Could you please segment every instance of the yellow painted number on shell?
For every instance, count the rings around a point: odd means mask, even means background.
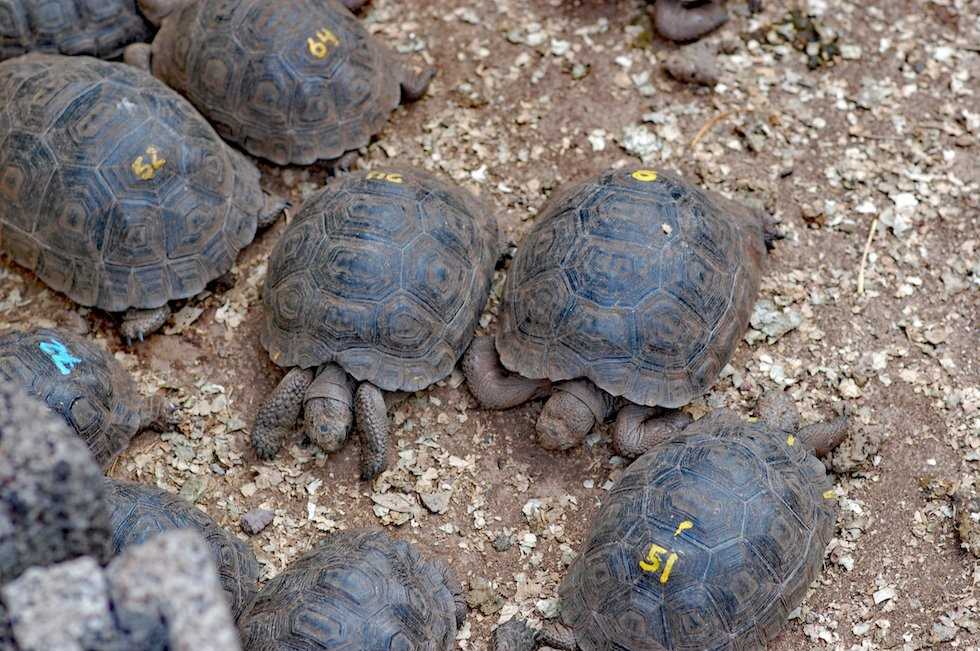
[[[791,447],[795,445],[796,441],[796,440],[795,436],[791,435],[789,435],[786,440],[787,444],[787,445]]]
[[[661,559],[661,554],[668,554],[669,550],[660,546],[655,544],[651,544],[645,559],[639,562],[640,568],[646,572],[655,573],[660,570],[662,563],[664,568],[659,578],[660,584],[666,584],[668,581],[673,568],[678,559],[677,553],[669,553],[665,563]]]
[[[680,523],[674,533],[675,537],[679,535],[684,531],[693,528],[693,524],[690,520],[685,520]]]
[[[403,183],[403,178],[401,174],[395,173],[389,173],[377,171],[368,171],[366,178],[369,180],[381,180],[393,183],[399,184]]]
[[[151,180],[156,175],[156,171],[163,167],[166,163],[165,159],[159,157],[159,150],[153,145],[146,147],[145,154],[138,157],[132,163],[131,168],[135,175],[142,180]]]
[[[643,182],[651,182],[656,181],[657,177],[656,171],[647,169],[641,169],[634,171],[631,175],[633,179]]]
[[[824,499],[833,499],[837,496],[836,495],[835,491],[832,489],[825,491],[822,495]]]
[[[315,37],[308,38],[308,49],[311,54],[318,59],[323,59],[328,55],[329,51],[328,46],[339,46],[340,42],[336,35],[327,28],[321,28],[315,33]]]

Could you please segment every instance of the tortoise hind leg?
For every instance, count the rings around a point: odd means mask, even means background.
[[[358,386],[355,396],[355,415],[361,447],[361,479],[367,481],[372,480],[385,470],[387,463],[387,449],[389,434],[387,408],[382,391],[368,382],[363,382]]]
[[[657,444],[678,434],[693,421],[689,415],[681,411],[672,411],[665,415],[659,409],[630,404],[621,409],[618,415],[613,435],[614,448],[618,455],[628,458],[637,458]]]
[[[305,432],[312,442],[325,452],[332,452],[340,449],[347,440],[354,420],[354,404],[353,391],[347,373],[337,364],[328,364],[321,367],[315,379],[306,390],[304,408]]]
[[[436,69],[431,66],[426,66],[418,71],[412,69],[407,66],[400,66],[401,72],[400,85],[402,98],[402,102],[413,102],[422,98],[426,93],[430,85],[436,74]]]
[[[290,204],[281,196],[264,192],[263,191],[264,203],[257,217],[257,225],[259,229],[264,229],[273,225],[279,218]]]
[[[124,48],[123,55],[123,62],[146,72],[151,72],[151,66],[152,46],[147,43],[134,43]]]
[[[271,459],[278,451],[284,439],[298,419],[307,389],[313,380],[313,370],[294,368],[288,372],[269,398],[260,408],[256,416],[251,435],[251,445],[260,459]]]
[[[587,380],[575,380],[558,384],[553,395],[548,399],[536,425],[539,443],[542,447],[552,450],[564,450],[580,445],[595,424],[606,421],[614,412],[616,400]]]
[[[146,400],[140,412],[140,430],[146,430],[163,431],[169,427],[177,423],[177,408],[175,404],[163,397],[155,395]]]
[[[128,346],[135,340],[143,341],[146,336],[160,329],[170,316],[171,312],[169,306],[165,305],[154,309],[131,309],[124,313],[122,323],[120,327],[122,335],[126,340]]]
[[[546,380],[533,380],[508,372],[501,364],[491,337],[479,336],[474,338],[463,357],[462,366],[468,388],[483,408],[496,410],[507,409],[549,394],[551,390],[551,384]]]

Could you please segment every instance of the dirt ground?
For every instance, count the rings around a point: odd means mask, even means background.
[[[785,236],[772,254],[751,329],[713,390],[688,408],[695,416],[722,404],[749,414],[754,401],[766,387],[787,386],[808,420],[829,416],[845,401],[854,413],[851,439],[833,458],[841,514],[822,574],[774,649],[980,649],[980,561],[961,545],[953,496],[969,494],[980,482],[980,320],[978,242],[980,238],[980,4],[972,0],[809,1],[792,27],[790,2],[765,2],[760,14],[750,15],[745,2],[729,2],[733,20],[694,51],[653,37],[643,1],[377,0],[362,14],[370,29],[407,56],[436,64],[439,74],[426,99],[398,110],[359,164],[377,170],[392,162],[415,164],[447,175],[496,205],[502,232],[517,245],[552,189],[610,166],[676,167],[703,185],[767,208],[781,221]],[[558,581],[583,539],[591,516],[623,466],[602,428],[581,448],[557,455],[538,448],[532,433],[540,402],[500,414],[479,410],[458,373],[392,412],[397,448],[389,471],[371,485],[357,481],[357,441],[329,458],[298,438],[272,463],[257,462],[246,433],[260,401],[282,377],[258,342],[265,260],[285,225],[279,223],[239,257],[236,287],[190,300],[163,332],[126,351],[109,315],[76,307],[4,258],[0,271],[0,325],[57,324],[92,334],[138,376],[145,391],[166,391],[182,405],[180,431],[141,434],[110,473],[178,491],[236,532],[242,514],[259,506],[276,512],[274,524],[250,538],[268,579],[328,530],[377,525],[448,560],[466,585],[472,609],[458,639],[460,649],[485,649],[493,626],[519,612],[540,619],[555,616]],[[324,169],[262,166],[266,188],[289,192],[295,206],[325,181]],[[665,71],[700,62],[707,85],[681,83]],[[492,333],[502,271],[483,325]]]

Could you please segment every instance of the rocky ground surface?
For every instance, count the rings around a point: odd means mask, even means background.
[[[769,2],[752,16],[745,2],[729,2],[734,20],[699,45],[679,48],[654,36],[642,1],[376,0],[363,16],[372,31],[407,56],[437,64],[440,73],[425,100],[399,110],[359,164],[374,169],[405,162],[441,172],[495,204],[504,235],[517,245],[554,188],[609,166],[676,167],[704,185],[771,210],[787,235],[774,251],[750,330],[714,390],[687,408],[697,416],[720,404],[748,413],[766,387],[787,387],[808,419],[831,415],[845,401],[854,414],[851,438],[832,458],[841,517],[822,574],[774,649],[980,649],[980,374],[978,370],[980,260],[980,4],[972,0],[845,2]],[[247,431],[259,403],[281,377],[258,342],[265,260],[284,225],[278,224],[241,255],[234,288],[190,299],[161,333],[127,351],[110,316],[74,306],[5,259],[0,267],[0,326],[59,325],[92,335],[138,376],[145,392],[166,391],[183,407],[179,429],[138,437],[110,474],[173,489],[239,533],[243,514],[260,507],[271,512],[271,524],[249,538],[270,578],[328,530],[378,525],[450,561],[465,583],[472,611],[457,640],[462,649],[485,649],[492,626],[518,612],[543,620],[556,616],[556,586],[582,541],[591,515],[624,467],[603,428],[569,453],[547,453],[533,443],[533,425],[540,403],[498,414],[479,410],[458,374],[398,406],[392,415],[397,445],[391,468],[371,485],[357,481],[357,442],[329,458],[298,438],[273,462],[258,462],[248,446]],[[289,192],[295,205],[325,182],[325,170],[263,166],[266,187]],[[483,326],[492,333],[504,272],[499,272]],[[245,524],[250,531],[269,521],[259,513]]]

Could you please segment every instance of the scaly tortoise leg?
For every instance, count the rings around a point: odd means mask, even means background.
[[[406,103],[418,101],[425,95],[436,74],[436,69],[430,66],[426,66],[420,70],[415,70],[404,64],[398,64],[400,68],[400,73],[401,77],[400,82],[402,101]]]
[[[546,449],[555,450],[565,450],[579,445],[596,424],[604,422],[614,413],[616,400],[587,380],[575,380],[560,383],[555,386],[555,391],[546,403],[536,425],[539,444]]]
[[[131,309],[125,312],[120,329],[123,336],[126,340],[127,345],[132,345],[133,340],[143,341],[146,336],[160,329],[166,322],[172,312],[167,304],[158,308],[152,309]]]
[[[298,419],[307,389],[313,380],[313,371],[308,369],[294,368],[289,371],[257,413],[251,435],[251,445],[260,459],[271,459],[277,454],[285,438]]]
[[[145,72],[151,72],[151,68],[152,46],[148,43],[135,43],[125,47],[123,53],[123,59],[124,63],[139,69]]]
[[[156,27],[160,27],[162,23],[167,17],[186,6],[195,0],[138,0],[139,9],[149,22]]]
[[[628,458],[637,458],[656,445],[677,435],[692,422],[692,418],[684,412],[677,410],[671,410],[665,414],[663,409],[630,404],[624,407],[618,414],[613,435],[614,448],[619,455]]]
[[[355,396],[355,415],[361,447],[361,479],[367,481],[373,480],[387,467],[387,448],[389,436],[387,409],[383,393],[380,389],[368,382],[362,382],[357,388]]]
[[[354,420],[354,401],[352,384],[345,370],[336,364],[326,364],[320,368],[315,378],[306,391],[303,410],[305,422],[304,431],[311,441],[322,450],[329,453],[339,450],[347,440]]]
[[[263,192],[264,199],[264,203],[257,217],[257,225],[259,229],[264,229],[274,225],[284,211],[290,204],[282,197],[278,195]]]
[[[162,396],[153,395],[146,400],[140,412],[140,430],[146,430],[163,431],[169,427],[174,425],[178,422],[176,405]]]
[[[546,380],[533,380],[508,372],[500,363],[492,338],[487,336],[479,336],[474,338],[464,355],[462,361],[462,367],[469,389],[483,408],[498,410],[507,409],[531,400],[548,395],[551,391],[551,383]]]

